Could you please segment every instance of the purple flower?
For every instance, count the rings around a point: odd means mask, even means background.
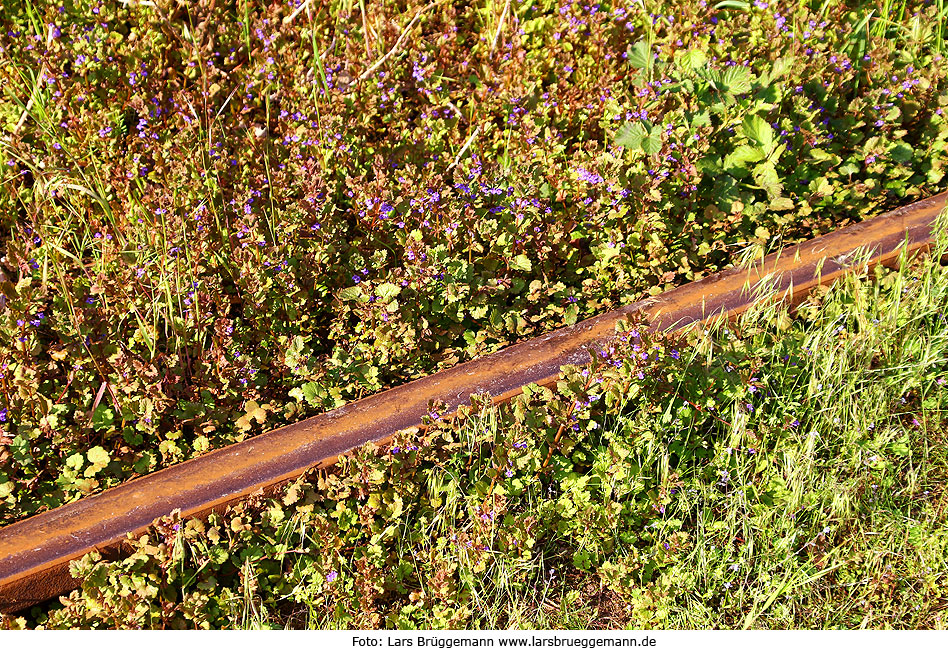
[[[600,175],[588,171],[584,168],[578,168],[577,172],[579,179],[587,182],[593,185],[597,185],[605,180]]]
[[[4,409],[0,409],[0,422],[6,422],[8,417],[8,409],[6,408],[2,408]]]
[[[338,572],[334,570],[327,574],[326,579],[328,582],[332,582],[336,580],[338,577]]]

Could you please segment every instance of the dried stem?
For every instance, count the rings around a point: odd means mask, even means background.
[[[383,56],[359,76],[357,82],[363,81],[368,77],[398,51],[402,43],[409,34],[420,17],[427,12],[438,5],[442,4],[447,0],[437,0],[429,4],[417,12],[413,18],[403,30],[393,47]]]

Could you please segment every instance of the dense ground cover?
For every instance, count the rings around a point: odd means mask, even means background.
[[[3,191],[0,195],[3,305],[0,316],[0,525],[288,421],[292,421],[725,267],[743,251],[775,248],[944,188],[946,65],[941,53],[942,4],[795,3],[686,3],[478,2],[313,2],[305,6],[224,1],[115,3],[64,0],[58,3],[25,2],[4,8],[0,46]]]
[[[454,423],[435,422],[382,448],[364,447],[332,469],[305,477],[274,498],[252,500],[205,521],[166,519],[137,541],[129,559],[108,563],[91,554],[74,567],[83,589],[9,624],[98,627],[523,627],[768,628],[945,627],[948,580],[948,452],[944,413],[948,399],[948,270],[935,257],[898,272],[878,270],[877,279],[850,278],[809,298],[794,320],[782,309],[759,307],[735,323],[675,338],[653,336],[631,323],[613,349],[586,368],[569,367],[555,391],[532,386],[509,405],[493,409],[477,402]]]

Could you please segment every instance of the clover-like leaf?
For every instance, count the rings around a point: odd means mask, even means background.
[[[245,414],[236,420],[235,424],[239,430],[246,431],[252,427],[252,420],[255,419],[259,424],[263,424],[266,420],[267,414],[266,410],[255,401],[251,400],[246,403],[245,408]]]
[[[84,474],[87,477],[91,477],[106,467],[112,461],[107,451],[102,446],[95,446],[85,454],[90,463]]]

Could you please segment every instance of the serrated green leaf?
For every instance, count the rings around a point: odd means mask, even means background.
[[[363,302],[367,299],[359,286],[352,286],[339,291],[338,298],[343,301],[354,301]]]
[[[650,46],[645,40],[636,42],[629,50],[628,63],[634,67],[643,70],[650,70],[653,60]]]
[[[696,113],[691,116],[690,120],[690,124],[693,129],[695,127],[708,126],[711,124],[710,118],[710,114],[706,111],[702,111]]]
[[[769,154],[773,150],[774,142],[774,131],[770,124],[758,115],[748,115],[743,122],[743,128],[745,135],[762,149],[765,154]]]
[[[752,87],[753,76],[749,68],[742,66],[730,66],[721,71],[715,71],[711,76],[711,81],[716,90],[723,93],[740,94],[746,93],[750,91]]]
[[[524,254],[517,254],[510,263],[510,268],[521,271],[526,271],[528,272],[532,270],[532,263],[528,257]]]
[[[300,363],[300,355],[302,352],[305,344],[304,340],[301,336],[297,335],[292,340],[285,353],[285,363],[291,370],[295,369]]]
[[[687,51],[680,55],[677,59],[678,65],[683,69],[688,70],[692,70],[703,67],[708,62],[707,55],[700,49],[695,48]]]
[[[724,169],[739,168],[747,169],[749,166],[746,164],[759,162],[765,158],[765,154],[760,148],[745,144],[738,146],[729,154],[724,159]]]
[[[643,151],[648,154],[652,154],[658,152],[662,147],[661,132],[652,123],[646,120],[642,120],[634,123],[626,123],[619,131],[616,138],[616,143],[622,146],[634,150]]]
[[[378,286],[375,291],[378,297],[383,301],[387,302],[400,293],[401,287],[393,283],[387,282]]]
[[[770,80],[775,80],[781,77],[793,68],[792,67],[795,57],[789,56],[787,57],[780,57],[775,60],[769,72]]]
[[[614,141],[617,145],[631,149],[639,149],[643,136],[640,129],[637,129],[638,123],[631,123],[627,122],[621,126],[616,135]]]
[[[642,149],[647,154],[654,154],[659,152],[662,146],[662,142],[660,132],[656,131],[652,131],[642,142]]]
[[[320,396],[321,394],[319,385],[314,382],[308,382],[301,387],[303,396],[309,405],[317,406],[321,404]]]

